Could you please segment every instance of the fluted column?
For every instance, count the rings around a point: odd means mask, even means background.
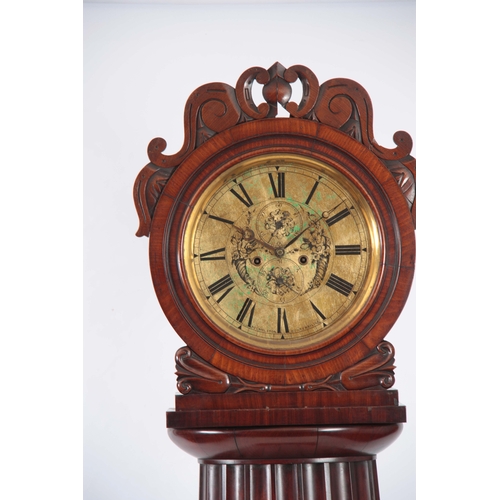
[[[283,461],[267,463],[252,463],[252,461],[232,461],[200,460],[200,500],[379,500],[379,494],[375,456],[371,457],[347,457],[321,460]]]

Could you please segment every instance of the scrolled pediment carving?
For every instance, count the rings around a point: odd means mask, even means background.
[[[415,220],[415,162],[411,156],[412,140],[408,133],[401,131],[395,133],[393,139],[396,147],[391,149],[380,146],[373,137],[373,111],[370,97],[364,88],[355,81],[343,78],[331,79],[320,85],[316,76],[309,68],[301,65],[294,65],[288,68],[277,62],[267,70],[261,67],[248,68],[239,78],[235,87],[219,82],[205,84],[194,91],[187,100],[184,113],[184,144],[178,152],[171,155],[165,154],[167,143],[162,137],[151,140],[147,151],[150,162],[140,173],[134,185],[134,198],[139,219],[138,236],[149,236],[151,221],[157,202],[162,190],[172,173],[185,158],[203,143],[215,135],[244,122],[275,118],[279,104],[294,118],[316,121],[342,131],[364,145],[382,161],[392,173],[405,195],[410,209]],[[263,102],[256,104],[252,89],[255,83],[262,85]],[[294,96],[292,83],[298,80],[301,84],[302,95]]]

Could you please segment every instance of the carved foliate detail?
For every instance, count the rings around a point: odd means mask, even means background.
[[[227,374],[209,364],[187,347],[180,348],[176,354],[177,389],[183,394],[196,393],[227,393],[256,392],[270,392],[279,391],[294,392],[324,390],[337,391],[372,389],[388,389],[393,386],[395,381],[394,372],[394,347],[388,342],[384,341],[365,358],[353,366],[348,368],[342,372],[329,376],[322,380],[292,385],[276,385],[257,383]]]
[[[414,203],[416,194],[415,187],[414,164],[414,159],[410,156],[406,162],[403,160],[384,160],[384,163],[387,167],[395,179],[402,191],[407,201],[409,209],[413,214],[415,219]]]
[[[394,372],[395,351],[393,346],[389,342],[385,341],[378,345],[371,355],[353,366],[348,368],[341,373],[340,380],[345,389],[350,390],[362,389],[379,386],[385,389],[392,387],[395,381]]]
[[[148,236],[152,217],[158,200],[168,180],[173,172],[174,168],[160,168],[151,163],[143,168],[137,177],[135,182],[134,189],[135,202],[140,222],[139,228],[136,233],[136,236]]]
[[[229,375],[226,374],[209,364],[201,358],[193,353],[188,347],[183,347],[177,351],[175,356],[176,364],[177,386],[178,390],[183,394],[188,394],[191,392],[202,393],[223,393],[227,391],[231,384]]]
[[[286,68],[277,62],[267,70],[261,67],[251,67],[241,75],[234,88],[224,83],[210,83],[197,88],[187,100],[184,115],[185,136],[183,146],[177,154],[164,155],[167,144],[163,138],[153,138],[148,147],[148,155],[150,162],[139,174],[134,187],[134,197],[140,223],[136,236],[148,236],[152,217],[160,194],[173,171],[191,152],[213,136],[242,122],[276,117],[278,104],[284,107],[292,117],[316,121],[341,130],[370,149],[390,170],[406,196],[409,207],[415,218],[415,161],[410,155],[413,139],[404,131],[395,132],[393,139],[396,145],[395,149],[388,149],[378,145],[373,136],[373,113],[371,101],[367,92],[356,81],[340,78],[329,80],[320,85],[314,73],[305,66],[297,65]],[[256,82],[262,86],[262,94],[265,101],[256,106],[251,89]],[[292,100],[292,84],[298,80],[302,83],[302,95],[298,103]]]

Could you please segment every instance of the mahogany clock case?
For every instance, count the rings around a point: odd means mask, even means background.
[[[160,303],[171,324],[187,345],[201,357],[223,371],[254,381],[276,384],[294,384],[321,379],[329,374],[339,372],[354,362],[362,359],[381,342],[399,315],[409,292],[413,275],[415,249],[412,219],[402,192],[387,168],[368,149],[343,133],[317,123],[303,120],[276,118],[242,124],[219,134],[199,147],[182,163],[169,180],[158,202],[151,228],[150,259],[154,285]],[[342,334],[319,345],[315,344],[308,348],[273,351],[237,344],[215,325],[209,323],[193,298],[186,280],[186,268],[182,259],[186,222],[196,198],[223,172],[243,160],[270,153],[297,154],[326,163],[341,171],[363,194],[376,215],[381,234],[383,253],[380,273],[369,303],[354,325],[349,325]],[[402,239],[399,228],[406,232]]]
[[[243,494],[227,473],[230,467],[251,478],[253,469],[265,469],[270,474],[252,479],[253,488],[264,491],[270,483],[285,487],[280,470],[289,466],[291,471],[313,470],[325,483],[301,476],[302,483],[320,500],[332,497],[331,485],[344,482],[346,470],[355,487],[344,491],[345,498],[379,500],[375,455],[397,438],[406,419],[406,408],[399,405],[398,391],[390,390],[394,383],[394,347],[384,339],[400,315],[410,292],[415,266],[415,159],[411,156],[412,140],[405,131],[394,134],[395,149],[382,148],[373,138],[371,100],[359,83],[337,78],[319,85],[316,76],[305,66],[286,68],[277,62],[267,70],[256,67],[244,71],[234,88],[217,82],[195,89],[185,106],[185,143],[176,155],[164,156],[165,140],[153,138],[147,151],[151,162],[139,173],[133,190],[140,223],[137,236],[150,235],[150,266],[155,292],[169,322],[186,345],[176,352],[177,390],[175,411],[166,412],[170,438],[182,449],[198,458],[200,465],[200,500],[226,498],[252,498],[252,488]],[[247,276],[248,252],[243,266],[226,243],[234,237],[259,250],[254,266],[277,261],[300,281],[300,266],[286,253],[300,244],[306,265],[309,240],[321,223],[331,239],[335,234],[326,227],[345,219],[358,222],[359,243],[333,245],[340,253],[316,260],[315,286],[290,285],[293,307],[311,303],[309,314],[318,313],[317,325],[303,333],[287,324],[285,303],[269,297]],[[298,196],[285,188],[285,179],[297,183],[297,172],[308,172],[322,188],[335,178],[346,193],[342,214],[333,215],[337,188],[311,201],[315,187],[309,187]],[[287,205],[293,228],[285,236],[266,238],[259,233],[257,211],[265,217]],[[324,314],[310,299],[322,286],[351,299],[344,301],[345,312]],[[261,300],[260,311],[265,310],[263,299],[273,302],[267,309],[275,329],[257,331],[250,322],[243,321],[252,301]],[[238,295],[240,314],[218,305],[238,285],[248,295]],[[346,270],[362,269],[360,280],[349,283],[341,275],[328,274],[337,260]],[[240,215],[211,210],[225,194],[241,209]],[[243,185],[256,170],[266,188],[248,195]],[[220,224],[221,238],[212,228],[205,248],[199,243],[204,238],[201,221],[211,219]],[[256,106],[250,89],[255,81],[262,84],[266,103]],[[299,79],[304,92],[299,104],[291,101],[291,83]],[[290,118],[276,118],[278,104],[290,112]],[[233,200],[230,191],[249,211]],[[240,222],[247,211],[247,226]],[[280,445],[267,446],[269,438]],[[320,438],[324,448],[316,448]]]
[[[185,107],[185,144],[177,154],[169,156],[162,154],[167,144],[163,139],[153,139],[147,150],[152,163],[145,166],[136,179],[134,194],[141,225],[136,235],[150,235],[150,265],[155,290],[163,311],[178,334],[185,342],[194,363],[216,372],[258,383],[291,388],[321,380],[355,366],[386,348],[383,340],[400,314],[409,295],[415,267],[415,160],[410,155],[412,140],[406,132],[398,132],[393,136],[397,146],[391,150],[379,146],[373,138],[371,101],[367,93],[358,83],[344,79],[332,79],[320,85],[311,69],[298,65],[287,69],[276,62],[270,69],[250,68],[241,75],[235,88],[219,83],[206,84],[193,92]],[[198,200],[238,164],[274,155],[278,160],[288,156],[318,163],[343,177],[365,203],[373,223],[371,233],[378,249],[375,279],[366,282],[360,295],[365,297],[357,312],[343,323],[323,324],[323,333],[301,342],[283,337],[283,341],[262,342],[231,334],[232,325],[214,321],[196,290],[196,276],[189,272],[191,254],[185,250],[191,243],[186,236],[203,209]],[[266,103],[255,106],[250,89],[255,81],[264,84],[263,93]],[[299,105],[291,101],[290,83],[298,79],[302,83],[303,95]],[[290,111],[290,118],[276,118],[278,104]],[[215,294],[208,293],[206,300],[215,300]],[[278,197],[287,202],[284,190]],[[327,201],[322,210],[331,209]],[[251,204],[239,197],[245,205]]]

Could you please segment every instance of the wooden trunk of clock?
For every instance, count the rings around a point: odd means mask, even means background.
[[[411,287],[415,263],[415,159],[410,155],[412,140],[405,131],[394,134],[395,149],[382,148],[373,138],[371,102],[367,93],[356,81],[335,78],[320,85],[310,69],[298,65],[287,69],[277,63],[267,70],[253,67],[243,73],[234,88],[224,83],[211,83],[194,90],[185,107],[185,144],[177,154],[164,156],[165,140],[155,138],[148,147],[150,162],[138,175],[133,191],[140,222],[137,236],[150,235],[150,264],[155,291],[168,320],[185,343],[176,354],[177,386],[176,409],[166,413],[169,436],[179,447],[200,460],[200,500],[309,499],[379,499],[375,456],[398,436],[407,417],[394,386],[394,346],[383,340],[403,309]],[[298,104],[291,100],[291,83],[299,79],[304,92]],[[253,85],[261,84],[264,102],[256,106],[251,95]],[[290,118],[276,118],[278,104],[290,112]]]
[[[401,431],[401,424],[383,425],[306,426],[223,429],[219,431],[169,429],[170,434],[174,442],[190,453],[207,456],[209,447],[218,458],[200,458],[200,500],[300,500],[324,500],[339,499],[344,500],[367,499],[374,500],[379,498],[375,453],[392,442]]]

